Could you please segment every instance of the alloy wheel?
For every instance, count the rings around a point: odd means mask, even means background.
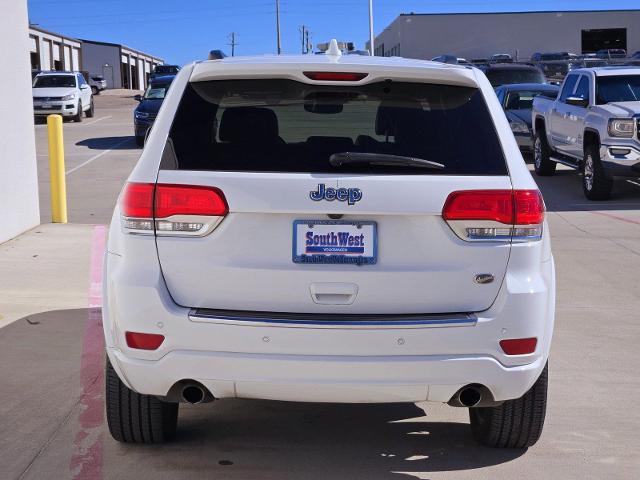
[[[542,160],[542,151],[541,142],[539,138],[536,138],[534,144],[534,164],[536,169],[540,169]]]
[[[584,177],[583,182],[584,180],[585,187],[588,191],[592,190],[593,186],[593,173],[594,175],[593,159],[591,155],[587,155],[585,159],[584,171],[583,173]]]

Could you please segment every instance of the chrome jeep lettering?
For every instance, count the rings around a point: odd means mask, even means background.
[[[314,201],[319,201],[323,200],[332,201],[337,200],[343,202],[347,201],[348,205],[352,205],[361,200],[363,195],[360,189],[356,188],[344,188],[342,187],[338,188],[326,187],[325,184],[318,184],[317,190],[309,192],[309,197]]]

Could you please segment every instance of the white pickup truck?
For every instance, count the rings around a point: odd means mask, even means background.
[[[599,67],[574,70],[566,78],[557,99],[535,97],[532,114],[534,137],[534,166],[537,174],[542,176],[553,175],[558,162],[582,171],[584,195],[591,200],[605,200],[610,198],[614,177],[640,177],[640,145],[639,136],[640,108],[640,67]]]

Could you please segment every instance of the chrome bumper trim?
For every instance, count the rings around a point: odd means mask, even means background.
[[[342,328],[368,329],[375,328],[413,328],[436,327],[472,326],[478,322],[475,314],[469,313],[439,314],[400,314],[396,315],[374,314],[315,314],[293,313],[241,311],[206,309],[192,309],[189,313],[189,319],[195,322],[242,325],[264,326],[268,324],[281,327]]]

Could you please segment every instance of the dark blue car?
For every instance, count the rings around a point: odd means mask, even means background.
[[[521,151],[530,152],[533,148],[532,123],[532,107],[534,97],[541,95],[556,98],[560,88],[556,85],[536,83],[523,83],[521,84],[513,84],[503,85],[495,89],[496,94],[500,103],[504,110],[519,147]]]
[[[151,80],[144,95],[136,95],[134,98],[140,102],[134,111],[134,124],[136,144],[143,147],[147,132],[153,124],[159,109],[173,80],[176,75],[165,75],[167,76],[156,77]]]

